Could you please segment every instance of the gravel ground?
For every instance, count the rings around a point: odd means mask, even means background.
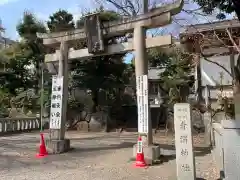
[[[70,152],[59,155],[50,155],[46,158],[42,159],[36,159],[35,155],[39,138],[39,134],[25,134],[2,137],[0,137],[0,180],[50,180],[54,179],[63,180],[131,180],[176,180],[176,168],[174,156],[163,157],[164,162],[144,169],[137,169],[133,167],[133,162],[129,161],[132,154],[132,147],[136,140],[136,133],[131,133],[123,132],[122,134],[116,133],[110,133],[106,134],[102,133],[90,133],[68,132],[67,135],[71,140],[71,144],[74,149]],[[196,165],[197,177],[209,180],[214,180],[218,178],[212,156],[208,152],[204,147],[203,139],[201,135],[194,137],[194,144],[196,148]],[[174,142],[173,137],[170,135],[166,137],[158,133],[154,138],[154,142],[161,144],[161,148],[173,150],[169,152],[174,152],[173,147]]]

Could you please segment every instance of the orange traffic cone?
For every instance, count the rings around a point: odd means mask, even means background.
[[[139,135],[137,147],[137,151],[136,158],[135,167],[146,167],[147,165],[144,158],[143,147],[142,139]]]
[[[44,142],[44,137],[43,133],[40,133],[41,141],[39,148],[39,153],[35,156],[38,158],[42,158],[48,155],[48,153],[46,149],[45,140]]]

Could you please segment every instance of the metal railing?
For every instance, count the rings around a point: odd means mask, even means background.
[[[15,133],[20,132],[35,130],[40,129],[41,123],[40,118],[36,118],[36,117],[34,118],[0,118],[0,135],[7,134]]]

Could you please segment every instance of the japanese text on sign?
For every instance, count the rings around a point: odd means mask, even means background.
[[[141,76],[137,76],[136,81],[137,96],[138,114],[138,132],[141,133],[148,133],[148,109],[149,111],[148,104],[148,77],[147,75],[143,75]]]
[[[143,152],[143,148],[142,141],[138,141],[138,146],[137,144],[138,150],[137,148],[137,153],[142,153]]]
[[[62,104],[63,88],[63,77],[53,76],[52,81],[52,87],[51,104],[51,108],[50,125],[50,129],[60,129],[61,127]]]
[[[177,170],[177,174],[178,180],[195,179],[195,163],[193,155],[192,135],[191,116],[191,109],[189,104],[187,103],[178,103],[174,105],[174,117],[175,135],[176,155]]]

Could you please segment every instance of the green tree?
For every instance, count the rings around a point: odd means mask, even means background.
[[[116,90],[124,86],[124,74],[126,69],[126,65],[123,61],[124,55],[114,55],[102,56],[90,58],[84,61],[82,60],[75,62],[73,62],[74,66],[74,74],[73,78],[76,87],[90,89],[92,93],[92,100],[94,104],[92,108],[93,113],[96,109],[99,104],[98,99],[98,95],[100,90],[104,90],[108,95],[115,94]],[[116,12],[110,11],[106,11],[102,8],[95,11],[100,13],[100,18],[102,22],[118,20],[120,16]],[[84,22],[84,18],[81,18],[77,23],[77,27],[79,28],[83,27]],[[85,46],[83,44],[81,48]]]
[[[198,4],[202,9],[204,13],[210,14],[217,8],[222,12],[216,16],[218,17],[216,18],[223,19],[225,18],[225,15],[222,13],[224,12],[229,14],[233,12],[235,12],[239,20],[240,20],[240,1],[238,0],[193,0],[198,3]]]
[[[0,118],[5,117],[9,116],[8,115],[8,112],[7,107],[8,107],[7,105],[9,104],[9,100],[10,98],[8,93],[1,89],[0,90],[0,103],[1,101],[0,106]]]
[[[46,28],[45,28],[44,24],[37,19],[36,18],[31,12],[25,11],[23,15],[23,16],[22,20],[18,23],[16,28],[18,33],[20,36],[22,38],[29,43],[32,41],[36,41],[38,39],[36,35],[37,32],[41,32],[42,33],[46,32]]]
[[[4,110],[5,114],[8,114],[6,109],[11,107],[16,106],[16,103],[19,104],[22,108],[23,104],[21,100],[24,98],[21,98],[20,102],[19,100],[15,101],[15,97],[18,97],[19,93],[23,92],[29,89],[29,88],[33,88],[32,73],[31,73],[29,68],[26,68],[30,65],[30,61],[28,59],[28,50],[26,50],[25,45],[18,43],[20,44],[16,44],[9,48],[5,49],[2,53],[4,53],[5,57],[7,60],[4,65],[5,67],[5,73],[3,73],[0,77],[0,93],[2,94],[1,107]]]
[[[24,12],[22,20],[18,24],[16,28],[18,33],[23,40],[1,51],[1,55],[4,59],[4,68],[12,73],[6,73],[1,77],[0,82],[0,88],[2,92],[5,92],[10,94],[12,98],[11,101],[18,101],[19,95],[23,95],[27,96],[27,93],[22,93],[32,88],[35,89],[35,92],[38,93],[41,73],[41,69],[40,65],[43,63],[44,55],[44,47],[41,40],[37,38],[36,33],[39,32],[47,32],[43,24],[35,18],[33,14],[28,12]],[[37,106],[32,103],[32,108]]]
[[[159,76],[163,83],[163,87],[167,93],[168,92],[169,92],[170,103],[184,102],[188,96],[190,92],[190,89],[193,84],[194,80],[193,76],[191,74],[192,69],[191,62],[192,57],[187,53],[185,53],[178,49],[176,49],[170,54],[166,55],[163,54],[164,59],[168,55],[168,59],[163,66],[164,70]]]
[[[83,14],[84,16],[94,13],[101,13],[99,14],[99,18],[100,18],[102,23],[107,22],[116,21],[120,19],[122,17],[119,14],[114,11],[108,10],[109,11],[103,10],[105,9],[101,6],[100,8],[95,10],[95,12],[89,12],[85,14]],[[83,28],[84,24],[84,22],[85,18],[80,18],[76,23],[76,27],[79,28]]]
[[[163,50],[161,48],[157,47],[149,49],[147,51],[147,58],[149,62],[149,67],[154,67],[165,68],[170,62],[170,58],[168,57],[172,56],[164,52],[162,52]]]
[[[23,44],[28,51],[28,53],[26,63],[28,63],[32,65],[33,66],[32,71],[33,77],[32,75],[33,87],[36,91],[39,91],[39,88],[41,76],[41,65],[44,61],[45,49],[44,45],[42,44],[42,40],[38,38],[37,37],[36,33],[38,32],[42,33],[46,32],[46,29],[43,23],[36,19],[34,15],[33,14],[29,12],[25,12],[22,20],[17,26],[17,31],[20,36],[23,40]],[[21,56],[26,56],[23,52]]]
[[[47,25],[51,33],[52,32],[58,32],[71,30],[75,28],[75,24],[73,19],[73,15],[64,10],[58,10],[58,11],[54,13],[50,16],[49,15],[49,20],[47,21]]]
[[[26,48],[25,44],[19,44],[21,43],[17,44],[16,44],[11,47],[6,49],[1,52],[7,60],[5,60],[4,66],[6,70],[12,72],[10,73],[4,73],[1,77],[0,81],[1,89],[3,89],[13,95],[17,95],[17,93],[19,89],[23,89],[25,90],[29,88],[33,87],[33,84],[31,75],[29,69],[26,68],[31,64],[28,58],[29,58],[29,52]]]
[[[159,81],[160,79],[162,83],[161,85],[161,89],[166,93],[167,93],[169,99],[172,103],[184,101],[185,98],[189,95],[190,87],[191,87],[194,80],[191,74],[192,67],[191,66],[191,57],[190,55],[177,48],[173,48],[172,50],[167,52],[162,49],[158,47],[150,49],[147,52],[147,56],[149,63],[149,67],[162,68],[163,72],[159,74]]]

